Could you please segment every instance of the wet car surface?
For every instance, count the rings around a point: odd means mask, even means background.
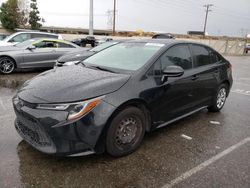
[[[147,134],[139,150],[132,154],[126,157],[115,159],[106,154],[83,157],[67,158],[48,156],[37,151],[20,139],[14,127],[14,112],[11,103],[11,98],[15,95],[15,90],[0,88],[0,187],[88,187],[199,187],[250,187],[250,143],[249,139],[250,135],[250,74],[250,57],[227,57],[233,65],[234,84],[229,97],[223,109],[220,113],[209,113],[204,110],[182,120],[168,126]],[[207,161],[211,162],[207,167],[197,168],[201,164],[206,164]],[[227,153],[216,160],[211,160],[222,153]],[[232,150],[226,150],[236,145]],[[240,145],[236,144],[244,143]]]

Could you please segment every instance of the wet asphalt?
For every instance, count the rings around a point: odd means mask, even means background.
[[[23,141],[18,135],[14,128],[14,121],[15,117],[11,103],[11,98],[15,94],[15,90],[0,88],[0,187],[103,187],[181,187],[250,187],[250,56],[246,57],[227,57],[233,65],[234,83],[232,90],[223,109],[220,113],[210,113],[206,110],[201,111],[191,116],[163,128],[157,130],[146,135],[143,143],[139,150],[128,156],[121,158],[113,158],[106,154],[71,158],[60,158],[46,155],[37,151]]]

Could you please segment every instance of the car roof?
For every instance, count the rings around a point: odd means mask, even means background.
[[[182,43],[186,44],[184,43],[189,44],[195,44],[205,46],[211,48],[211,47],[205,44],[197,42],[191,41],[180,40],[172,39],[138,39],[134,40],[124,41],[125,42],[129,42],[148,43],[163,44],[166,46],[177,44],[184,44]]]
[[[80,46],[78,46],[73,43],[69,41],[59,39],[47,38],[33,38],[28,40],[34,40],[33,43],[33,44],[39,42],[43,40],[46,40],[52,42],[59,42],[72,45],[73,46],[78,47]]]
[[[51,35],[58,36],[58,34],[45,32],[35,31],[20,31],[13,34],[27,33],[31,33],[42,34]]]
[[[126,42],[131,42],[146,43],[158,43],[167,45],[170,44],[176,43],[180,43],[180,42],[173,39],[137,39],[133,40],[125,41]]]

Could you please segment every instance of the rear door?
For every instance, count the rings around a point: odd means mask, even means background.
[[[194,75],[193,79],[196,84],[195,83],[195,88],[194,92],[197,97],[196,102],[198,106],[205,106],[211,104],[212,97],[214,96],[214,93],[217,88],[217,80],[219,73],[219,59],[215,57],[214,51],[213,51],[205,46],[196,44],[191,44],[193,45],[190,45],[193,55],[194,63]]]
[[[73,45],[69,43],[61,41],[57,41],[56,43],[57,47],[56,49],[57,59],[66,53],[70,52],[76,49],[77,48]]]

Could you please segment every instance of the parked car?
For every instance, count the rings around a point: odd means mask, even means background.
[[[103,43],[108,42],[114,40],[112,38],[106,37],[105,38],[97,39],[96,38],[95,45],[96,46],[97,46]]]
[[[59,58],[55,66],[60,67],[64,65],[65,66],[76,64],[81,61],[100,51],[110,47],[119,43],[123,41],[110,41],[112,42],[107,42],[103,43],[98,46],[91,49],[86,48],[81,50],[67,53]]]
[[[249,53],[250,51],[250,44],[246,44],[245,49],[245,53]]]
[[[6,34],[0,33],[0,41],[4,40],[5,38],[9,36],[10,35]]]
[[[0,47],[0,73],[9,74],[13,72],[17,68],[19,69],[30,68],[53,67],[55,64],[57,59],[61,56],[68,52],[81,49],[80,47],[72,43],[66,41],[54,39],[44,38],[42,39],[31,39],[13,46],[9,46]]]
[[[0,42],[0,46],[11,46],[25,41],[34,38],[49,38],[58,39],[62,39],[62,36],[57,34],[43,32],[33,31],[25,31],[21,32],[17,32],[7,37],[1,41]]]
[[[175,39],[174,35],[173,35],[170,33],[159,33],[161,34],[156,34],[151,38],[154,39]]]
[[[78,38],[73,40],[72,43],[76,44],[77,45],[82,47],[86,47],[87,44],[90,44],[93,48],[95,45],[96,40],[95,37],[91,36],[87,36],[86,38]]]
[[[127,155],[135,151],[141,144],[145,133],[164,126],[206,108],[210,111],[217,112],[223,108],[232,85],[232,75],[231,64],[212,48],[201,44],[171,40],[137,40],[118,44],[104,50],[86,59],[80,64],[51,70],[43,73],[24,84],[13,99],[13,103],[16,116],[15,127],[22,138],[35,148],[44,153],[57,155],[72,156],[84,155],[94,153],[101,153],[106,150],[110,155],[117,157]]]

